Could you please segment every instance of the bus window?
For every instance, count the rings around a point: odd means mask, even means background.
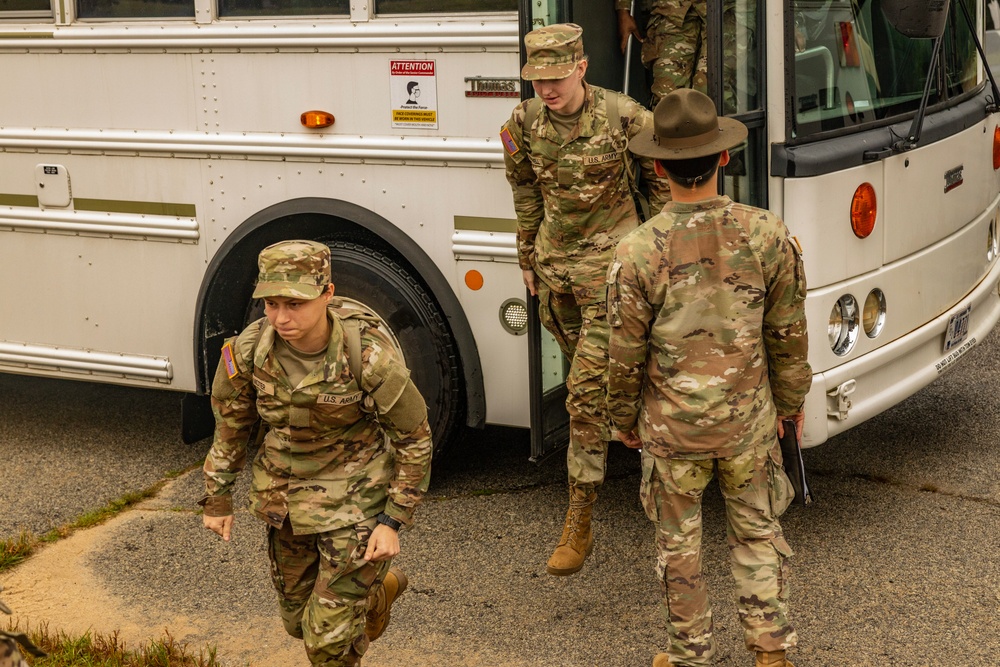
[[[119,2],[115,0],[78,0],[77,9],[79,18],[84,19],[173,18],[194,18],[194,0],[130,0],[126,2]]]
[[[512,12],[517,10],[517,0],[375,0],[374,6],[376,14],[395,14],[464,13],[504,12]]]
[[[49,0],[0,0],[0,20],[27,18],[50,17],[52,13],[51,6]]]
[[[340,15],[346,16],[350,13],[349,0],[285,0],[279,3],[272,0],[218,0],[218,7],[219,17],[266,16]]]
[[[909,38],[897,31],[882,13],[881,0],[792,0],[794,14],[793,107],[790,117],[792,136],[802,138],[820,133],[868,124],[915,111],[919,107],[934,47],[935,40]],[[939,65],[943,66],[946,83],[943,91],[935,77],[930,98],[931,105],[972,90],[977,86],[977,56],[972,37],[962,17],[957,3],[952,3],[942,43]]]

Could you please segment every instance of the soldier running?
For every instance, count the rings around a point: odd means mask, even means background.
[[[389,339],[374,326],[374,317],[358,322],[336,309],[329,248],[313,241],[284,241],[265,248],[259,255],[259,277],[253,296],[264,300],[265,316],[225,343],[211,393],[216,425],[214,441],[205,463],[204,526],[229,541],[233,523],[232,484],[245,463],[248,437],[259,418],[270,428],[253,463],[251,502],[253,512],[268,524],[268,547],[273,583],[278,593],[281,617],[288,634],[303,639],[312,665],[331,667],[358,667],[369,643],[381,635],[389,619],[389,606],[408,584],[404,574],[389,564],[400,548],[397,530],[412,523],[414,510],[428,486],[432,445],[425,404]]]

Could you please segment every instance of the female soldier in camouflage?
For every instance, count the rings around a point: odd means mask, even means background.
[[[593,542],[590,526],[591,509],[603,479],[609,431],[604,389],[607,364],[607,329],[604,276],[617,240],[640,223],[632,195],[634,159],[627,147],[629,140],[651,122],[651,113],[629,97],[584,82],[587,62],[583,49],[581,28],[574,24],[558,24],[535,30],[525,36],[528,58],[521,77],[531,81],[538,97],[518,105],[500,133],[505,149],[506,174],[512,188],[517,222],[518,259],[526,286],[539,300],[540,321],[551,332],[571,365],[567,381],[570,424],[568,462],[570,501],[562,537],[546,568],[551,575],[568,575],[580,570]],[[649,187],[651,212],[657,212],[669,195],[665,181],[656,177],[650,159],[639,162]]]
[[[372,325],[377,319],[336,310],[328,247],[312,241],[285,241],[265,248],[259,255],[259,278],[253,297],[264,299],[266,316],[226,342],[211,393],[216,420],[215,439],[204,465],[207,495],[202,499],[205,526],[229,541],[233,522],[231,488],[245,461],[248,436],[259,418],[270,428],[253,463],[251,502],[253,512],[268,524],[268,551],[285,631],[303,639],[311,664],[332,667],[357,667],[367,647],[386,628],[391,602],[406,588],[406,577],[389,563],[399,551],[398,529],[412,522],[413,513],[428,485],[432,446],[425,405],[389,339]]]

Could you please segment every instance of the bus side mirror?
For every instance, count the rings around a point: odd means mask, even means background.
[[[919,39],[933,39],[941,37],[943,33],[951,0],[884,0],[881,4],[883,13],[894,28],[907,37]]]

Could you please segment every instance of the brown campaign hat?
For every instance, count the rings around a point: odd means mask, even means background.
[[[551,25],[529,32],[524,38],[528,63],[522,68],[521,74],[522,78],[529,81],[547,79],[563,79],[570,76],[584,56],[582,37],[583,30],[579,25],[569,23]]]
[[[734,119],[718,116],[715,105],[707,95],[692,89],[682,88],[673,91],[663,97],[654,109],[652,127],[647,127],[631,140],[628,150],[637,155],[666,160],[680,160],[708,156],[736,147],[745,141],[748,133],[745,125]]]

